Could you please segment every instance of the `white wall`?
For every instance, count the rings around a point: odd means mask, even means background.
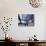
[[[44,7],[46,7],[43,3],[43,7],[35,8],[31,7],[28,0],[0,0],[0,16],[2,16],[2,17],[4,16],[8,17],[6,16],[11,17],[13,17],[13,20],[11,28],[9,32],[11,35],[17,39],[22,40],[26,40],[30,37],[31,37],[35,34],[36,34],[38,39],[40,40],[44,40],[45,39],[45,35],[46,33],[44,32],[45,30],[44,26],[45,28],[45,23],[44,19],[45,21],[45,16],[43,15],[46,15],[46,8]],[[26,13],[30,14],[34,14],[35,18],[35,26],[33,27],[18,27],[18,23],[17,25],[18,21],[18,15],[17,17],[18,13],[23,14],[21,13],[26,14]],[[45,33],[45,34],[44,35],[44,33]],[[1,38],[2,38],[2,37],[1,36]]]
[[[45,24],[44,33],[44,39],[46,39],[46,15],[45,17],[45,22],[44,26]]]

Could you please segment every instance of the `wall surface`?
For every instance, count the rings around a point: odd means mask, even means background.
[[[46,11],[46,7],[43,3],[42,7],[36,8],[34,8],[30,5],[28,0],[0,0],[0,20],[2,16],[3,18],[4,16],[8,17],[12,17],[13,18],[12,23],[12,27],[11,25],[10,31],[8,31],[9,34],[13,36],[14,40],[16,37],[16,40],[28,40],[30,36],[31,38],[35,33],[37,37],[37,39],[42,40],[46,40],[45,35],[46,34],[45,31],[45,19]],[[34,14],[35,19],[34,17],[35,20],[35,24],[34,27],[18,27],[18,13],[21,14],[27,14],[25,13],[30,14]],[[2,35],[2,33],[5,34],[1,31],[0,30],[0,35]],[[0,36],[0,40],[1,39],[5,37]]]

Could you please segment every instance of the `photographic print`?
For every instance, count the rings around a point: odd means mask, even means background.
[[[19,22],[18,21],[18,26],[34,26],[34,14],[18,14],[18,20]]]

